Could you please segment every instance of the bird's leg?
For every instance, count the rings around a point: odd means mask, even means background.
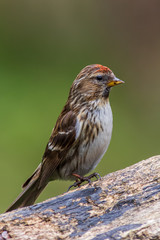
[[[73,187],[78,187],[76,186],[80,187],[80,186],[84,181],[88,181],[89,185],[91,185],[92,181],[91,182],[91,178],[96,177],[97,181],[99,177],[100,180],[101,178],[101,177],[98,173],[94,173],[86,177],[78,175],[79,174],[73,173],[72,175],[76,177],[76,181],[69,187],[67,191],[68,191]]]

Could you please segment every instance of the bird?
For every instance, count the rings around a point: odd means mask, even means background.
[[[94,169],[100,161],[107,150],[111,139],[113,124],[113,117],[109,99],[110,90],[114,86],[124,83],[125,82],[116,77],[112,71],[108,67],[98,64],[94,64],[86,66],[82,69],[73,82],[69,92],[69,95],[61,113],[58,118],[54,127],[44,152],[41,163],[39,165],[32,175],[27,179],[23,185],[23,190],[17,198],[6,211],[7,212],[16,209],[32,205],[49,182],[57,179],[68,180],[75,180],[75,183],[68,188],[80,186],[83,181],[91,182],[91,178],[95,176],[98,178],[99,174],[94,173],[87,177],[84,176]]]

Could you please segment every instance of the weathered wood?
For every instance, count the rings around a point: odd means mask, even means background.
[[[81,239],[90,239],[94,240],[109,239],[160,239],[160,156],[155,156],[119,171],[107,175],[100,180],[93,183],[92,186],[86,185],[77,189],[35,205],[4,214],[0,215],[0,239],[7,239],[11,238],[16,239]]]

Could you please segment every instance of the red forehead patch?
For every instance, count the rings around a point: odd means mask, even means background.
[[[98,64],[97,63],[97,68],[98,68],[96,72],[100,72],[104,73],[111,72],[111,71],[108,67]]]

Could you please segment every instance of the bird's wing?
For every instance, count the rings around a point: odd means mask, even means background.
[[[62,112],[62,113],[58,119],[49,141],[46,147],[42,162],[41,174],[40,187],[47,182],[51,180],[57,167],[65,157],[67,153],[67,152],[75,142],[76,138],[77,139],[75,126],[77,120],[76,115],[71,111],[67,111],[69,112]]]

